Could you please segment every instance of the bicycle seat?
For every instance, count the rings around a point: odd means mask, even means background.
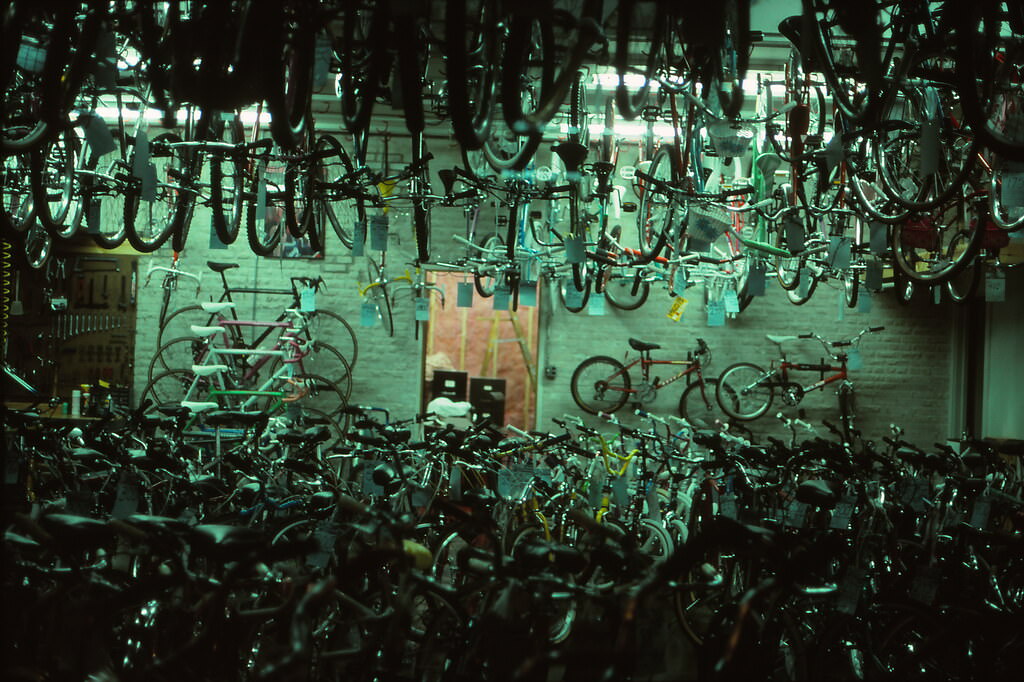
[[[800,337],[792,335],[772,335],[770,334],[765,336],[769,341],[780,345],[785,342],[793,340],[796,340]]]
[[[207,301],[200,303],[201,308],[206,312],[216,314],[235,307],[234,302],[213,302]]]
[[[210,552],[223,552],[245,554],[267,546],[265,535],[261,532],[249,527],[214,524],[203,524],[194,527],[193,532],[195,540],[193,547]]]
[[[631,337],[628,341],[631,348],[638,351],[643,352],[662,348],[660,344],[648,343]]]
[[[222,273],[229,269],[231,269],[239,267],[239,264],[235,263],[225,263],[221,262],[207,261],[208,267],[215,272]]]
[[[189,416],[192,411],[197,413],[216,409],[220,407],[220,404],[214,401],[182,401],[181,406],[185,411],[184,415],[176,415],[179,416]]]
[[[225,331],[221,326],[212,326],[190,325],[190,330],[194,336],[202,338],[211,336],[219,332]]]
[[[210,376],[228,370],[228,365],[218,364],[216,365],[192,365],[192,372],[200,376]]]
[[[818,479],[807,480],[799,484],[796,491],[796,498],[798,501],[820,509],[830,510],[835,507],[839,497],[837,493],[833,491],[826,481]]]
[[[262,412],[250,412],[231,410],[220,410],[211,412],[206,416],[205,421],[208,426],[220,427],[229,426],[240,426],[244,428],[264,424],[269,420],[269,415]]]
[[[560,157],[564,164],[567,172],[578,172],[580,166],[586,158],[588,151],[587,146],[577,143],[563,143],[554,147],[553,150]]]

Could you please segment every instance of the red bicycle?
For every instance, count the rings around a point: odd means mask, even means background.
[[[638,406],[654,401],[659,390],[685,377],[688,385],[681,395],[678,411],[681,416],[698,425],[714,426],[718,422],[725,422],[727,418],[720,409],[715,398],[715,380],[704,378],[703,369],[710,365],[712,353],[703,339],[697,339],[698,347],[684,360],[656,360],[651,358],[651,351],[659,349],[661,345],[630,338],[629,346],[641,355],[627,364],[607,356],[594,356],[583,361],[574,371],[571,381],[571,391],[575,402],[582,409],[591,414],[612,413],[622,408],[629,401]],[[664,380],[658,377],[650,377],[654,366],[683,367],[680,371]],[[640,371],[640,381],[635,384],[631,378],[630,370],[637,367]]]

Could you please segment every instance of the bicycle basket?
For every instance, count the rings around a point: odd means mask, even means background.
[[[754,130],[747,126],[723,120],[710,124],[707,128],[713,147],[718,155],[722,157],[734,157],[743,156],[749,148],[754,136]]]
[[[903,246],[911,248],[933,251],[938,248],[938,232],[932,223],[929,219],[912,219],[907,221],[902,230],[901,238],[901,242]]]

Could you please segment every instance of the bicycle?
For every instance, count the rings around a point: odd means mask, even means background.
[[[748,362],[736,363],[726,368],[719,377],[716,392],[716,400],[723,411],[732,418],[741,421],[751,421],[767,414],[777,391],[785,404],[793,406],[799,404],[806,393],[837,382],[840,411],[845,436],[848,440],[853,430],[853,385],[848,378],[849,352],[835,352],[831,349],[844,348],[857,349],[861,338],[866,334],[884,330],[884,326],[866,328],[848,340],[828,341],[813,332],[796,336],[765,335],[767,339],[779,347],[780,355],[778,365],[773,361],[768,370]],[[833,361],[832,363],[795,363],[786,359],[782,344],[798,339],[814,339],[820,342]],[[789,375],[791,371],[821,373],[821,379],[806,386],[791,380]],[[825,372],[836,372],[826,377]]]
[[[655,399],[659,390],[685,377],[688,383],[680,398],[678,410],[683,418],[713,423],[721,415],[713,398],[715,380],[705,378],[703,371],[711,363],[711,351],[703,339],[697,339],[698,347],[684,360],[656,360],[651,358],[651,351],[661,348],[660,344],[648,343],[631,337],[628,342],[631,348],[641,354],[627,365],[607,356],[594,356],[583,361],[573,373],[570,385],[573,399],[580,408],[591,414],[614,413],[631,400],[637,404],[649,403]],[[681,367],[680,371],[663,381],[660,377],[651,378],[651,368],[659,365]],[[641,381],[634,387],[629,371],[639,365]]]

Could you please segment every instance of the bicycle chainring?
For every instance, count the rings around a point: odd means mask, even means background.
[[[653,401],[656,397],[657,393],[657,389],[655,385],[649,382],[643,382],[637,386],[636,393],[636,400],[641,403],[648,403]]]
[[[799,404],[804,396],[804,390],[799,384],[793,383],[789,383],[780,387],[779,391],[782,402],[789,406],[795,406]]]

